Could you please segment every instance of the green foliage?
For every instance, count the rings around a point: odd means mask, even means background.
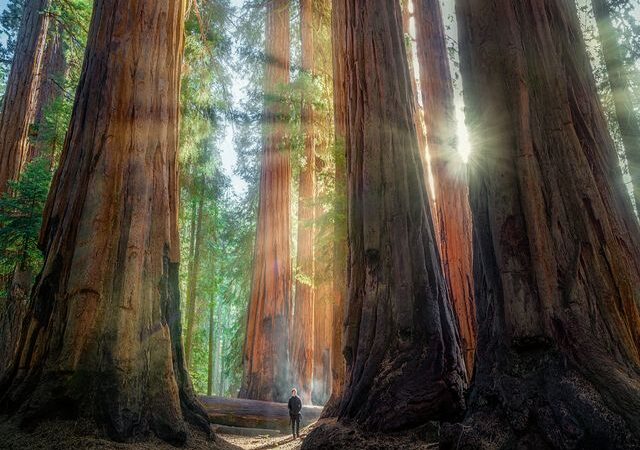
[[[51,173],[48,160],[44,158],[38,158],[29,163],[18,181],[10,182],[10,193],[6,193],[0,200],[0,276],[5,276],[12,273],[16,266],[34,271],[38,270],[42,262],[42,256],[38,246],[38,239],[42,221],[42,214],[51,181]]]

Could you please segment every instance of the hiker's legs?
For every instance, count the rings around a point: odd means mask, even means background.
[[[295,428],[296,428],[295,432],[295,436],[298,437],[299,437],[299,433],[300,419],[301,418],[297,417],[295,419]]]

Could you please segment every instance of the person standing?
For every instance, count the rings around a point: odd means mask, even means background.
[[[293,438],[300,438],[299,432],[302,404],[301,398],[297,396],[297,391],[294,387],[292,390],[292,395],[288,402],[288,408],[291,421],[292,430]]]

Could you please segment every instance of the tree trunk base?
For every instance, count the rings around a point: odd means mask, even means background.
[[[539,358],[535,370],[524,371],[525,364],[514,364],[510,366],[511,372],[494,370],[490,373],[478,373],[471,393],[467,415],[461,424],[443,424],[441,432],[441,449],[488,449],[524,449],[539,450],[556,449],[605,450],[640,449],[638,434],[633,432],[620,416],[607,407],[602,395],[582,375],[566,366],[559,356],[548,358]]]
[[[94,422],[83,419],[70,421],[64,420],[57,420],[41,422],[32,430],[24,429],[14,420],[10,420],[6,417],[0,417],[0,448],[7,449],[79,449],[98,448],[102,450],[138,450],[143,449],[166,450],[175,450],[174,446],[155,437],[151,437],[143,444],[136,442],[127,444],[112,442],[103,428]],[[186,430],[187,436],[186,444],[180,448],[191,450],[237,450],[238,448],[212,435],[208,435],[193,427],[188,426]]]
[[[333,419],[326,419],[318,422],[303,442],[302,450],[328,449],[337,450],[395,450],[399,449],[408,450],[415,450],[438,449],[437,425],[430,423],[418,428],[399,433],[382,433],[364,432],[347,424],[343,424]]]

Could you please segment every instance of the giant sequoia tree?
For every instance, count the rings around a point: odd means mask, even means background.
[[[0,119],[0,195],[7,189],[7,182],[18,178],[27,160],[29,153],[29,141],[28,137],[30,125],[34,119],[39,82],[41,78],[40,73],[49,23],[49,15],[45,13],[51,0],[26,0],[19,32],[17,37],[14,57],[6,88]]]
[[[28,421],[50,415],[89,417],[106,426],[114,439],[144,438],[150,430],[167,441],[178,444],[186,440],[185,420],[209,429],[205,414],[195,397],[184,365],[178,291],[177,172],[178,104],[183,40],[184,2],[163,0],[96,0],[87,51],[70,127],[44,215],[41,242],[46,261],[33,292],[30,307],[19,338],[17,356],[10,364],[9,374],[0,381],[0,397],[3,408]]]
[[[289,318],[291,307],[290,214],[291,190],[291,169],[290,152],[287,136],[287,107],[283,97],[283,88],[289,81],[290,57],[289,0],[269,0],[266,4],[266,43],[264,88],[265,92],[263,146],[259,189],[260,194],[257,231],[254,254],[254,265],[243,359],[244,371],[240,397],[260,400],[283,401],[288,398],[288,378]]]
[[[458,321],[461,343],[469,379],[473,371],[476,340],[476,321],[473,294],[471,237],[472,233],[471,214],[468,201],[468,189],[464,164],[457,147],[454,94],[446,42],[445,29],[439,0],[414,0],[417,48],[424,119],[427,137],[427,151],[430,157],[435,189],[435,213],[436,233],[443,265],[443,270]]]
[[[346,117],[346,94],[345,63],[346,41],[346,27],[344,23],[346,7],[346,0],[332,0],[331,9],[331,29],[334,123],[335,140],[334,199],[333,262],[333,291],[331,343],[331,368],[332,376],[330,397],[323,412],[323,416],[328,417],[337,416],[345,379],[345,363],[343,353],[343,334],[346,291],[348,249],[346,223],[346,172],[345,149]]]
[[[292,351],[291,356],[291,364],[294,377],[294,382],[303,401],[310,403],[313,379],[314,341],[314,301],[315,291],[313,283],[314,275],[314,215],[315,161],[316,155],[315,148],[314,115],[312,99],[303,93],[301,114],[305,162],[300,172],[299,179],[297,265],[298,276],[296,282],[296,288],[291,336]],[[313,5],[311,0],[300,0],[300,14],[303,76],[309,84],[314,72],[314,34]]]
[[[414,110],[402,29],[400,3],[383,0],[356,0],[343,3],[345,18],[336,22],[343,25],[340,35],[345,37],[344,75],[346,98],[345,134],[348,174],[349,274],[345,342],[347,376],[339,410],[341,420],[352,421],[362,428],[386,431],[411,427],[432,419],[451,417],[461,410],[465,374],[452,311],[440,265],[413,118]]]
[[[468,119],[474,149],[470,179],[471,203],[474,219],[474,268],[479,330],[476,373],[464,426],[449,434],[451,448],[472,448],[637,448],[640,428],[640,322],[637,297],[640,290],[640,232],[621,178],[616,153],[599,103],[573,3],[560,0],[458,0],[462,70]]]

